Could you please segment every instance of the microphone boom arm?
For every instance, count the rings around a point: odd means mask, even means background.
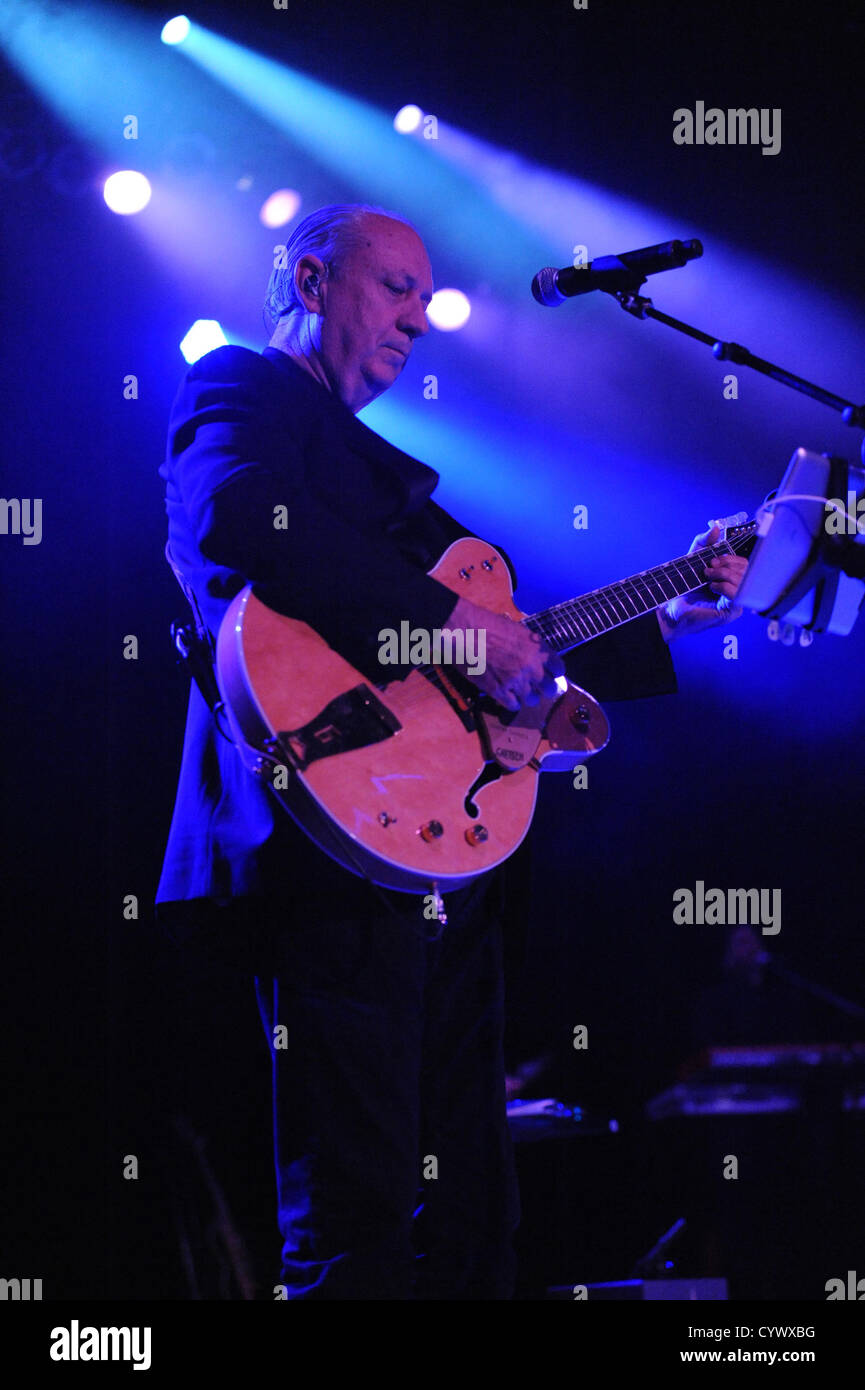
[[[650,298],[639,294],[636,289],[613,289],[607,290],[626,312],[639,319],[652,318],[711,347],[714,355],[719,361],[730,361],[750,368],[839,412],[845,424],[865,430],[865,405],[856,405],[796,375],[777,365],[755,356],[747,348],[735,343],[722,341],[655,308]]]

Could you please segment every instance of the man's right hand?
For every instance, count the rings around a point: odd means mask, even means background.
[[[541,695],[553,698],[559,693],[555,683],[556,676],[564,675],[564,663],[539,636],[522,623],[494,613],[460,597],[447,623],[448,630],[469,629],[486,632],[486,668],[482,674],[472,674],[462,665],[455,668],[506,709],[515,711],[524,705],[536,705]]]

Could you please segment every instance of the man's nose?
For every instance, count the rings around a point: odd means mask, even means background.
[[[409,304],[404,306],[398,322],[398,327],[413,339],[424,336],[429,330],[430,326],[422,302],[418,299]]]

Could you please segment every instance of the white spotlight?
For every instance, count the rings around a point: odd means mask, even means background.
[[[442,331],[451,331],[461,328],[468,320],[471,310],[470,302],[464,293],[456,289],[441,289],[434,294],[427,310],[427,316],[432,325]]]
[[[103,187],[103,197],[108,207],[115,213],[127,215],[139,212],[149,203],[151,196],[151,187],[147,178],[140,172],[129,170],[115,172],[107,178]]]
[[[411,104],[403,107],[399,110],[394,118],[393,124],[395,129],[398,133],[410,133],[418,128],[423,118],[423,111],[416,105]]]
[[[186,38],[190,31],[190,22],[184,14],[173,18],[164,25],[160,36],[163,43],[170,45],[180,44]]]
[[[272,228],[283,226],[292,220],[298,211],[302,201],[299,193],[291,189],[280,189],[271,194],[265,201],[260,210],[259,217],[264,226]]]
[[[187,363],[191,364],[210,351],[227,344],[227,339],[218,321],[200,319],[195,321],[180,343],[180,349]]]

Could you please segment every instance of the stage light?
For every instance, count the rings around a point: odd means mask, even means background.
[[[285,225],[293,219],[299,210],[302,200],[300,194],[291,189],[280,189],[269,196],[262,206],[259,214],[260,220],[266,227],[276,228]]]
[[[173,18],[164,25],[160,36],[163,43],[170,45],[181,44],[190,32],[190,22],[184,14]]]
[[[151,187],[147,178],[139,172],[131,170],[117,171],[107,178],[103,187],[103,196],[107,205],[113,212],[124,215],[137,213],[147,206],[151,197]]]
[[[434,293],[426,314],[433,326],[443,331],[453,331],[462,327],[468,320],[471,310],[470,302],[464,293],[455,289],[444,289]]]
[[[180,343],[180,349],[187,363],[192,364],[208,352],[227,344],[227,339],[218,321],[200,319],[195,321]]]
[[[397,113],[393,120],[394,129],[399,133],[405,134],[410,133],[418,128],[423,118],[423,111],[416,105],[411,104],[402,107]]]

